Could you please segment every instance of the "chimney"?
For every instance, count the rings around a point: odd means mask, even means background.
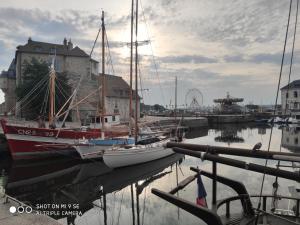
[[[65,38],[64,37],[63,44],[66,48],[67,46],[67,39]]]
[[[68,44],[68,50],[72,50],[73,48],[73,42],[72,44],[71,39],[69,39]]]
[[[28,43],[31,43],[32,41],[31,37],[28,38]]]

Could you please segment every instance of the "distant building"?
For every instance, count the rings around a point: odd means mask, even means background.
[[[106,113],[108,114],[112,114],[116,113],[120,114],[120,119],[124,121],[125,120],[129,121],[129,113],[130,89],[129,85],[122,79],[122,77],[111,75],[105,75],[106,81],[105,96],[106,94],[105,103]],[[132,113],[133,117],[135,114],[135,91],[132,91],[133,100],[132,105],[133,112]],[[140,97],[138,97],[138,117],[140,117]],[[100,76],[102,76],[101,73]]]
[[[15,54],[15,58],[7,71],[3,71],[0,76],[0,87],[5,94],[5,111],[7,112],[19,104],[16,100],[15,88],[22,82],[25,61],[30,62],[34,58],[46,62],[50,65],[55,54],[55,70],[58,72],[63,72],[67,75],[70,86],[74,89],[77,85],[82,74],[83,76],[82,83],[77,95],[77,101],[84,98],[92,91],[98,88],[99,70],[99,62],[89,57],[90,56],[78,47],[74,47],[71,40],[64,39],[62,44],[57,44],[34,41],[29,37],[27,44],[18,46]],[[107,81],[107,97],[106,105],[107,113],[113,113],[119,111],[121,115],[119,119],[124,120],[128,119],[128,117],[129,103],[125,104],[124,102],[129,101],[129,87],[125,81],[120,77],[109,75]],[[80,119],[99,112],[99,95],[95,95],[90,97],[71,112],[72,118],[74,121],[80,114]],[[17,116],[21,116],[21,112],[15,112]]]
[[[281,88],[281,95],[282,113],[284,114],[286,110],[286,112],[287,114],[300,112],[300,80],[295,80],[288,85],[287,85]]]

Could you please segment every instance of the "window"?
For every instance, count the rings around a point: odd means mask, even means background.
[[[294,109],[297,109],[298,107],[298,105],[295,101],[294,105]]]
[[[40,46],[35,46],[35,51],[40,52],[42,51],[42,47]]]
[[[295,138],[294,141],[295,144],[298,144],[298,138]]]
[[[55,60],[55,64],[54,67],[57,72],[61,72],[61,63],[57,60]]]
[[[294,91],[294,97],[297,98],[298,96],[298,95],[297,91]]]
[[[286,94],[286,98],[290,97],[289,96],[288,91]]]
[[[50,50],[51,55],[52,54],[55,54],[56,50],[53,46]]]
[[[108,121],[107,117],[106,119],[105,117],[105,123],[109,122]]]
[[[116,120],[115,116],[112,116],[112,121],[116,121]]]
[[[289,142],[289,138],[287,136],[286,140],[287,144]]]

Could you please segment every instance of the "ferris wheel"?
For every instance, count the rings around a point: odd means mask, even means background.
[[[187,93],[186,92],[185,100],[185,104],[188,110],[189,109],[194,111],[195,110],[201,109],[200,108],[203,104],[203,95],[199,89],[193,88],[194,89],[189,89]]]

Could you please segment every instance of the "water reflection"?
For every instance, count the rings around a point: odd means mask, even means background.
[[[83,163],[70,159],[55,160],[55,162],[40,162],[33,164],[11,164],[1,167],[5,172],[3,176],[6,184],[6,192],[18,199],[34,206],[38,204],[70,204],[78,207],[79,215],[66,215],[67,209],[60,209],[58,214],[50,215],[64,224],[135,224],[202,224],[197,218],[183,211],[151,194],[150,190],[154,187],[168,192],[182,180],[193,173],[189,169],[191,165],[211,172],[211,162],[190,157],[186,157],[180,165],[175,163],[183,157],[179,155],[174,155],[167,158],[152,162],[122,169],[112,170],[100,161]],[[211,127],[206,129],[201,129],[187,134],[190,143],[225,146],[251,148],[259,141],[263,144],[262,150],[267,148],[270,131],[270,126],[250,124],[242,125],[231,125]],[[243,182],[250,194],[258,194],[262,175],[257,173],[218,164],[218,174]],[[285,140],[289,139],[289,145],[299,135],[298,131],[291,128],[282,128],[275,127],[273,131],[273,139],[271,143],[271,150],[279,151],[282,132]],[[196,201],[196,183],[188,186],[185,190],[178,192],[181,197],[190,201]],[[235,194],[232,190],[222,184],[217,186],[219,200]],[[288,186],[295,185],[291,181],[279,178],[279,194],[288,194]],[[272,194],[272,186],[275,178],[271,176],[266,176],[264,188],[264,193]],[[205,178],[203,179],[208,195],[207,203],[211,203],[211,180]],[[233,157],[246,161],[264,165],[265,161],[261,159],[257,159]],[[283,143],[282,151],[294,151],[298,148],[293,143],[294,149]],[[219,141],[219,137],[236,136],[244,141],[236,141],[231,138]],[[276,167],[278,161],[269,161],[268,166]],[[241,205],[237,205],[233,210],[239,211]]]
[[[288,126],[282,128],[282,145],[285,149],[286,148],[291,151],[296,152],[300,150],[300,127],[298,126]]]
[[[74,223],[76,216],[76,212],[81,216],[91,209],[95,206],[94,201],[99,200],[98,206],[104,211],[104,224],[107,224],[107,208],[106,199],[108,194],[114,192],[119,191],[129,186],[132,188],[134,183],[136,196],[137,214],[137,222],[139,225],[139,206],[138,197],[148,185],[170,173],[171,169],[164,171],[163,170],[177,162],[182,160],[183,155],[175,154],[170,157],[140,165],[113,170],[109,168],[101,161],[79,164],[75,161],[65,159],[61,161],[34,164],[12,165],[6,186],[6,193],[49,214],[56,219],[66,218],[67,224]],[[69,208],[63,209],[59,207],[65,204],[77,207],[74,213],[69,213]],[[45,205],[50,203],[51,207]],[[57,208],[53,209],[52,204]]]

